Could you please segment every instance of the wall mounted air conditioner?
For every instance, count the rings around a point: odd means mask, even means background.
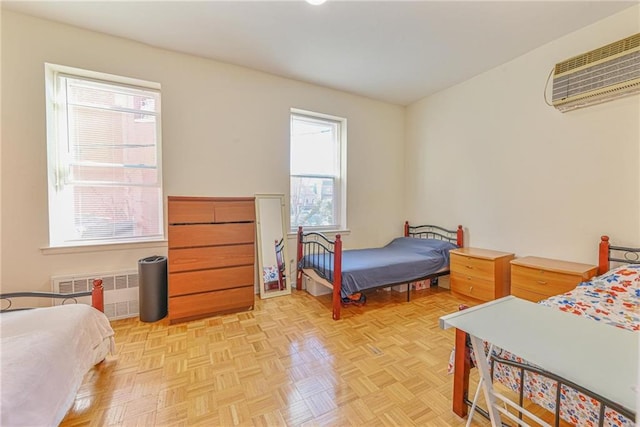
[[[620,97],[640,93],[640,32],[624,39],[572,58],[555,65],[553,73],[553,84],[552,103],[554,107],[563,112],[608,101]]]

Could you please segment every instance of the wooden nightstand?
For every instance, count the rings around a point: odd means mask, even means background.
[[[515,296],[535,302],[545,299],[549,297],[567,292],[574,288],[580,283],[587,280],[596,275],[597,266],[593,265],[529,256],[511,261],[511,294]]]
[[[450,286],[452,292],[468,296],[483,301],[488,301],[508,295],[510,291],[510,262],[514,257],[514,253],[508,253],[476,248],[459,248],[450,251]]]

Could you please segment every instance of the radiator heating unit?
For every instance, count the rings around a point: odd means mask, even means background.
[[[99,278],[103,280],[104,294],[104,313],[111,320],[119,319],[138,316],[139,312],[139,289],[138,274],[137,270],[128,270],[126,271],[58,276],[51,277],[52,291],[56,293],[70,293],[88,291],[92,289],[94,279]],[[76,299],[80,303],[91,304],[91,296]],[[56,306],[62,304],[62,300],[54,299],[53,302]]]

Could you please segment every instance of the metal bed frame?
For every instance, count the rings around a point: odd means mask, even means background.
[[[558,427],[560,424],[560,410],[561,390],[562,386],[571,388],[597,401],[599,405],[598,425],[603,427],[605,410],[607,408],[612,409],[626,418],[631,420],[635,420],[635,413],[621,405],[614,402],[577,384],[552,373],[532,366],[517,362],[503,359],[493,355],[491,357],[491,373],[492,377],[496,363],[511,366],[519,369],[520,376],[519,397],[519,406],[522,407],[524,399],[524,384],[525,372],[533,373],[550,379],[556,382],[555,390],[556,394],[554,418],[554,426]],[[518,411],[518,419],[522,421],[523,417],[523,413]],[[483,409],[482,413],[488,418],[488,414]]]
[[[93,289],[89,291],[62,294],[49,292],[40,292],[36,291],[18,292],[6,293],[0,294],[0,299],[6,302],[7,306],[3,308],[0,308],[0,313],[32,309],[33,307],[12,308],[13,303],[12,299],[25,297],[34,298],[46,298],[61,299],[63,305],[70,301],[77,303],[77,298],[88,296],[92,297],[92,306],[102,312],[104,312],[104,289],[102,279],[93,279]]]

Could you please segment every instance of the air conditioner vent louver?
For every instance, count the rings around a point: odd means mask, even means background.
[[[618,97],[630,95],[640,92],[640,33],[619,41],[575,57],[557,64],[554,71],[552,100],[554,106],[560,110],[565,111],[611,100]]]
[[[609,58],[615,55],[633,50],[640,47],[640,33],[586,53],[572,58],[557,64],[555,68],[554,74],[561,74],[568,71]]]

